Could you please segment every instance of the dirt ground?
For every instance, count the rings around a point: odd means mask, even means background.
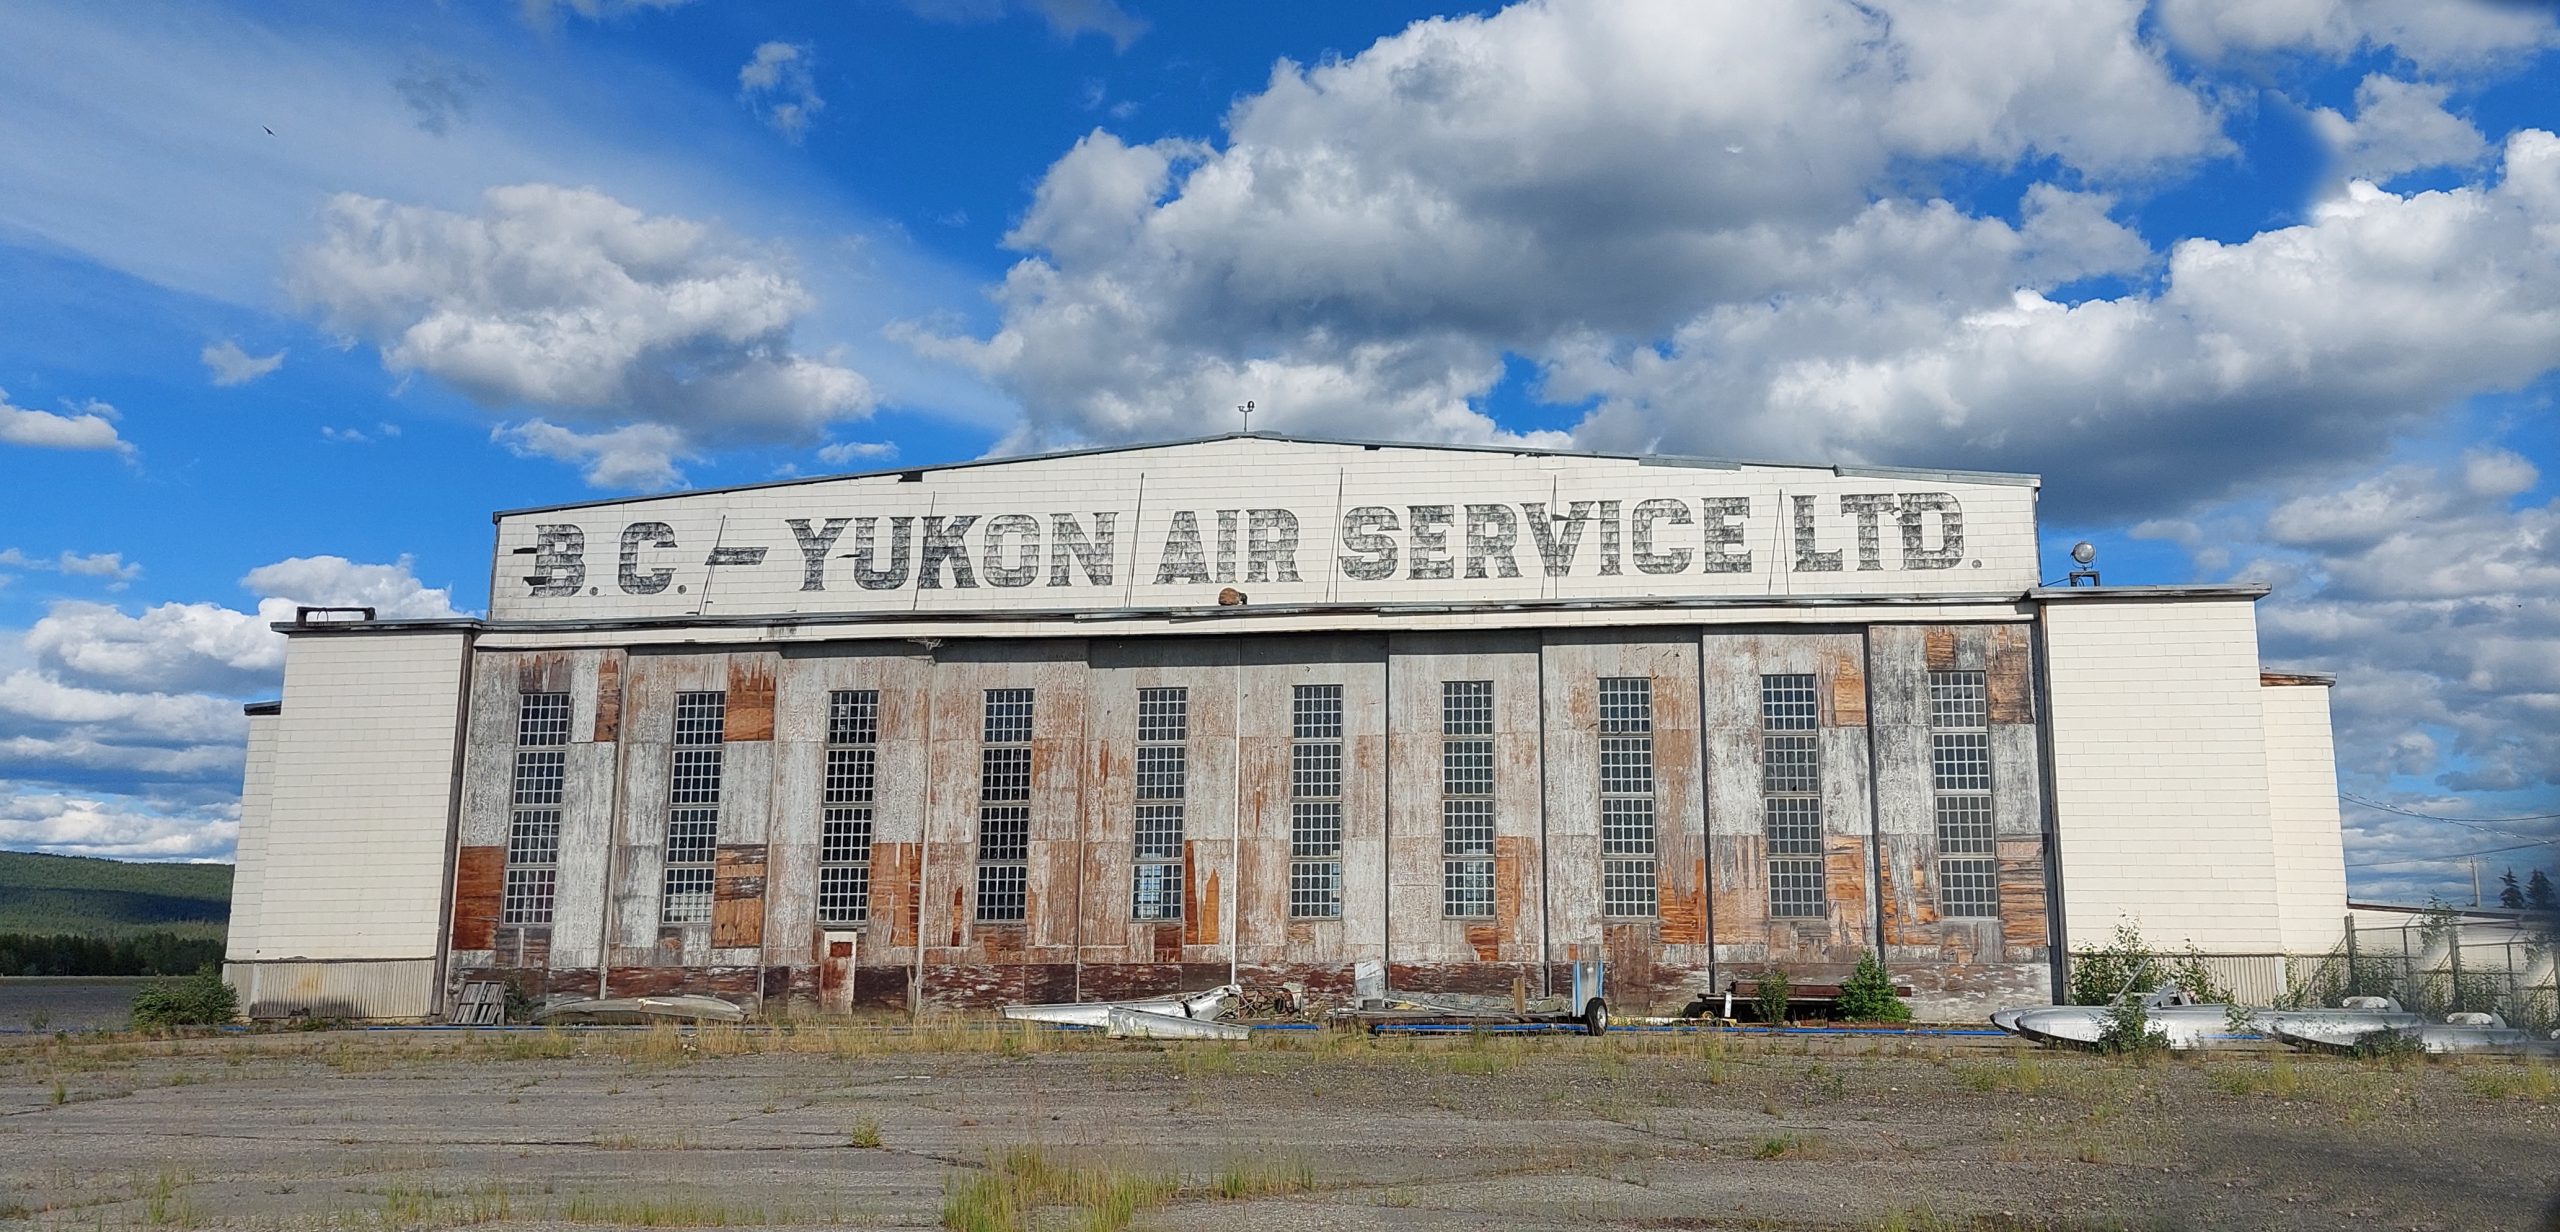
[[[1555,1227],[1651,1229],[2533,1228],[2560,1180],[2560,1099],[2551,1070],[2505,1063],[2379,1063],[2267,1054],[2131,1065],[2088,1056],[1915,1040],[1797,1042],[1727,1035],[1398,1041],[1313,1033],[1236,1045],[1115,1043],[958,1025],[912,1036],[845,1028],[777,1032],[303,1033],[165,1041],[0,1038],[0,1227],[847,1226],[1234,1229]]]

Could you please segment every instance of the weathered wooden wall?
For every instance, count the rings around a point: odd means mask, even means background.
[[[1874,942],[1871,894],[1874,831],[1869,789],[1868,730],[1862,638],[1857,631],[1716,631],[1704,637],[1701,703],[1707,736],[1711,865],[1716,963],[1728,978],[1748,978],[1768,966],[1780,966],[1797,983],[1837,983]],[[1779,918],[1771,916],[1764,817],[1762,676],[1806,673],[1815,677],[1821,812],[1824,825],[1825,911],[1819,916]]]
[[[1832,982],[1871,947],[1936,1010],[2041,996],[2046,977],[2043,812],[2027,628],[2005,625],[1576,630],[1303,637],[807,644],[779,652],[652,648],[485,653],[473,678],[451,936],[453,972],[508,971],[536,993],[697,992],[816,1005],[826,958],[814,907],[829,692],[873,688],[881,693],[870,910],[851,960],[852,991],[830,984],[827,1003],[880,1007],[1131,996],[1225,981],[1299,985],[1317,999],[1348,995],[1356,962],[1386,960],[1399,988],[1501,993],[1520,979],[1539,992],[1575,957],[1608,958],[1612,1001],[1624,1011],[1664,1010],[1775,963],[1800,982]],[[1927,671],[1949,665],[1986,671],[1991,697],[2002,916],[1997,921],[1938,919],[1928,757]],[[1827,904],[1819,918],[1770,919],[1761,824],[1761,675],[1810,672],[1819,683]],[[1653,681],[1658,913],[1650,918],[1604,919],[1600,891],[1598,680],[1625,675]],[[519,695],[566,690],[573,704],[557,908],[548,928],[498,924]],[[669,926],[659,921],[674,694],[701,688],[730,695],[713,922]],[[1496,910],[1490,919],[1452,919],[1442,911],[1442,682],[1492,681],[1495,719]],[[1338,920],[1289,916],[1291,690],[1299,684],[1341,684],[1344,694],[1344,904]],[[984,690],[1035,689],[1029,919],[983,924],[973,919]],[[1139,688],[1189,690],[1183,919],[1132,920],[1133,761]]]
[[[1944,1011],[1988,1000],[2012,1002],[2041,994],[2050,984],[2042,768],[2036,724],[2029,629],[2022,625],[1876,625],[1867,630],[1877,763],[1880,914],[1883,959],[1915,988],[1918,1009]],[[1997,917],[1947,918],[1937,910],[1938,855],[1931,760],[1929,672],[1983,671],[1988,695],[1994,825],[1999,864]]]

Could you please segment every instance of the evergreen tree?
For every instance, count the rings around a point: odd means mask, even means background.
[[[2535,869],[2528,878],[2525,894],[2525,905],[2535,911],[2550,912],[2560,909],[2560,894],[2555,894],[2553,883],[2547,872],[2541,869]]]
[[[2526,896],[2511,866],[2501,877],[2501,889],[2498,896],[2500,906],[2509,910],[2523,910],[2526,904]]]

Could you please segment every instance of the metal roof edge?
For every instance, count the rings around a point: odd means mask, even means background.
[[[1369,450],[1412,449],[1627,461],[1635,464],[1735,471],[1748,467],[1826,471],[1845,477],[1932,479],[2041,489],[2041,476],[2023,473],[1819,464],[1551,448],[1524,445],[1378,440],[1284,435],[1266,432],[1236,432],[1223,434],[1131,444],[1087,447],[766,481],[754,483],[504,509],[491,513],[493,523],[511,517],[673,499],[720,495],[818,483],[865,480],[895,476],[1193,446],[1245,439]]]
[[[2193,599],[2261,599],[2272,593],[2272,586],[2264,583],[2227,583],[2223,584],[2181,584],[2075,587],[2037,586],[2026,593],[2032,601],[2055,601],[2154,600],[2169,601]]]
[[[1688,596],[1595,600],[1492,600],[1477,602],[1417,601],[1378,604],[1202,605],[1109,609],[976,610],[965,612],[877,612],[773,613],[735,616],[695,615],[555,620],[452,619],[277,623],[270,627],[285,634],[375,634],[451,630],[507,633],[805,626],[911,625],[945,621],[958,625],[1054,622],[1066,626],[1095,626],[1120,621],[1157,620],[1207,622],[1245,617],[1395,615],[1497,612],[1527,613],[1619,610],[1977,606],[2016,609],[2023,598],[2017,591],[1936,595],[1872,594],[1805,596]]]
[[[280,715],[284,704],[281,699],[245,703],[242,708],[243,714],[250,717],[264,717]]]

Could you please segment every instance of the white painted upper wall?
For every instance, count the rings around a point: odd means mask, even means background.
[[[272,772],[278,716],[260,714],[250,716],[235,857],[234,886],[226,935],[226,955],[235,959],[254,955],[264,876]]]
[[[2261,690],[2267,738],[2271,817],[2277,869],[2280,922],[2288,954],[2326,953],[2342,941],[2347,907],[2341,824],[2328,687],[2309,683],[2271,683]]]
[[[466,663],[465,635],[454,630],[339,637],[298,637],[289,642],[282,711],[272,722],[273,748],[268,757],[253,941],[246,949],[235,936],[231,959],[434,959],[442,942],[459,709]]]
[[[2249,598],[2100,598],[2093,595],[2049,602],[2044,613],[2057,825],[2067,937],[2074,950],[2103,944],[2120,921],[2134,921],[2156,946],[2195,945],[2211,953],[2275,953],[2284,950],[2254,610]]]
[[[1214,606],[1223,587],[1240,588],[1256,607],[1568,599],[2019,594],[2037,583],[2033,481],[1894,472],[1847,476],[1826,468],[1640,462],[1635,459],[1236,437],[1144,448],[760,487],[510,514],[500,517],[490,614],[501,621],[785,614],[1098,610]]]

